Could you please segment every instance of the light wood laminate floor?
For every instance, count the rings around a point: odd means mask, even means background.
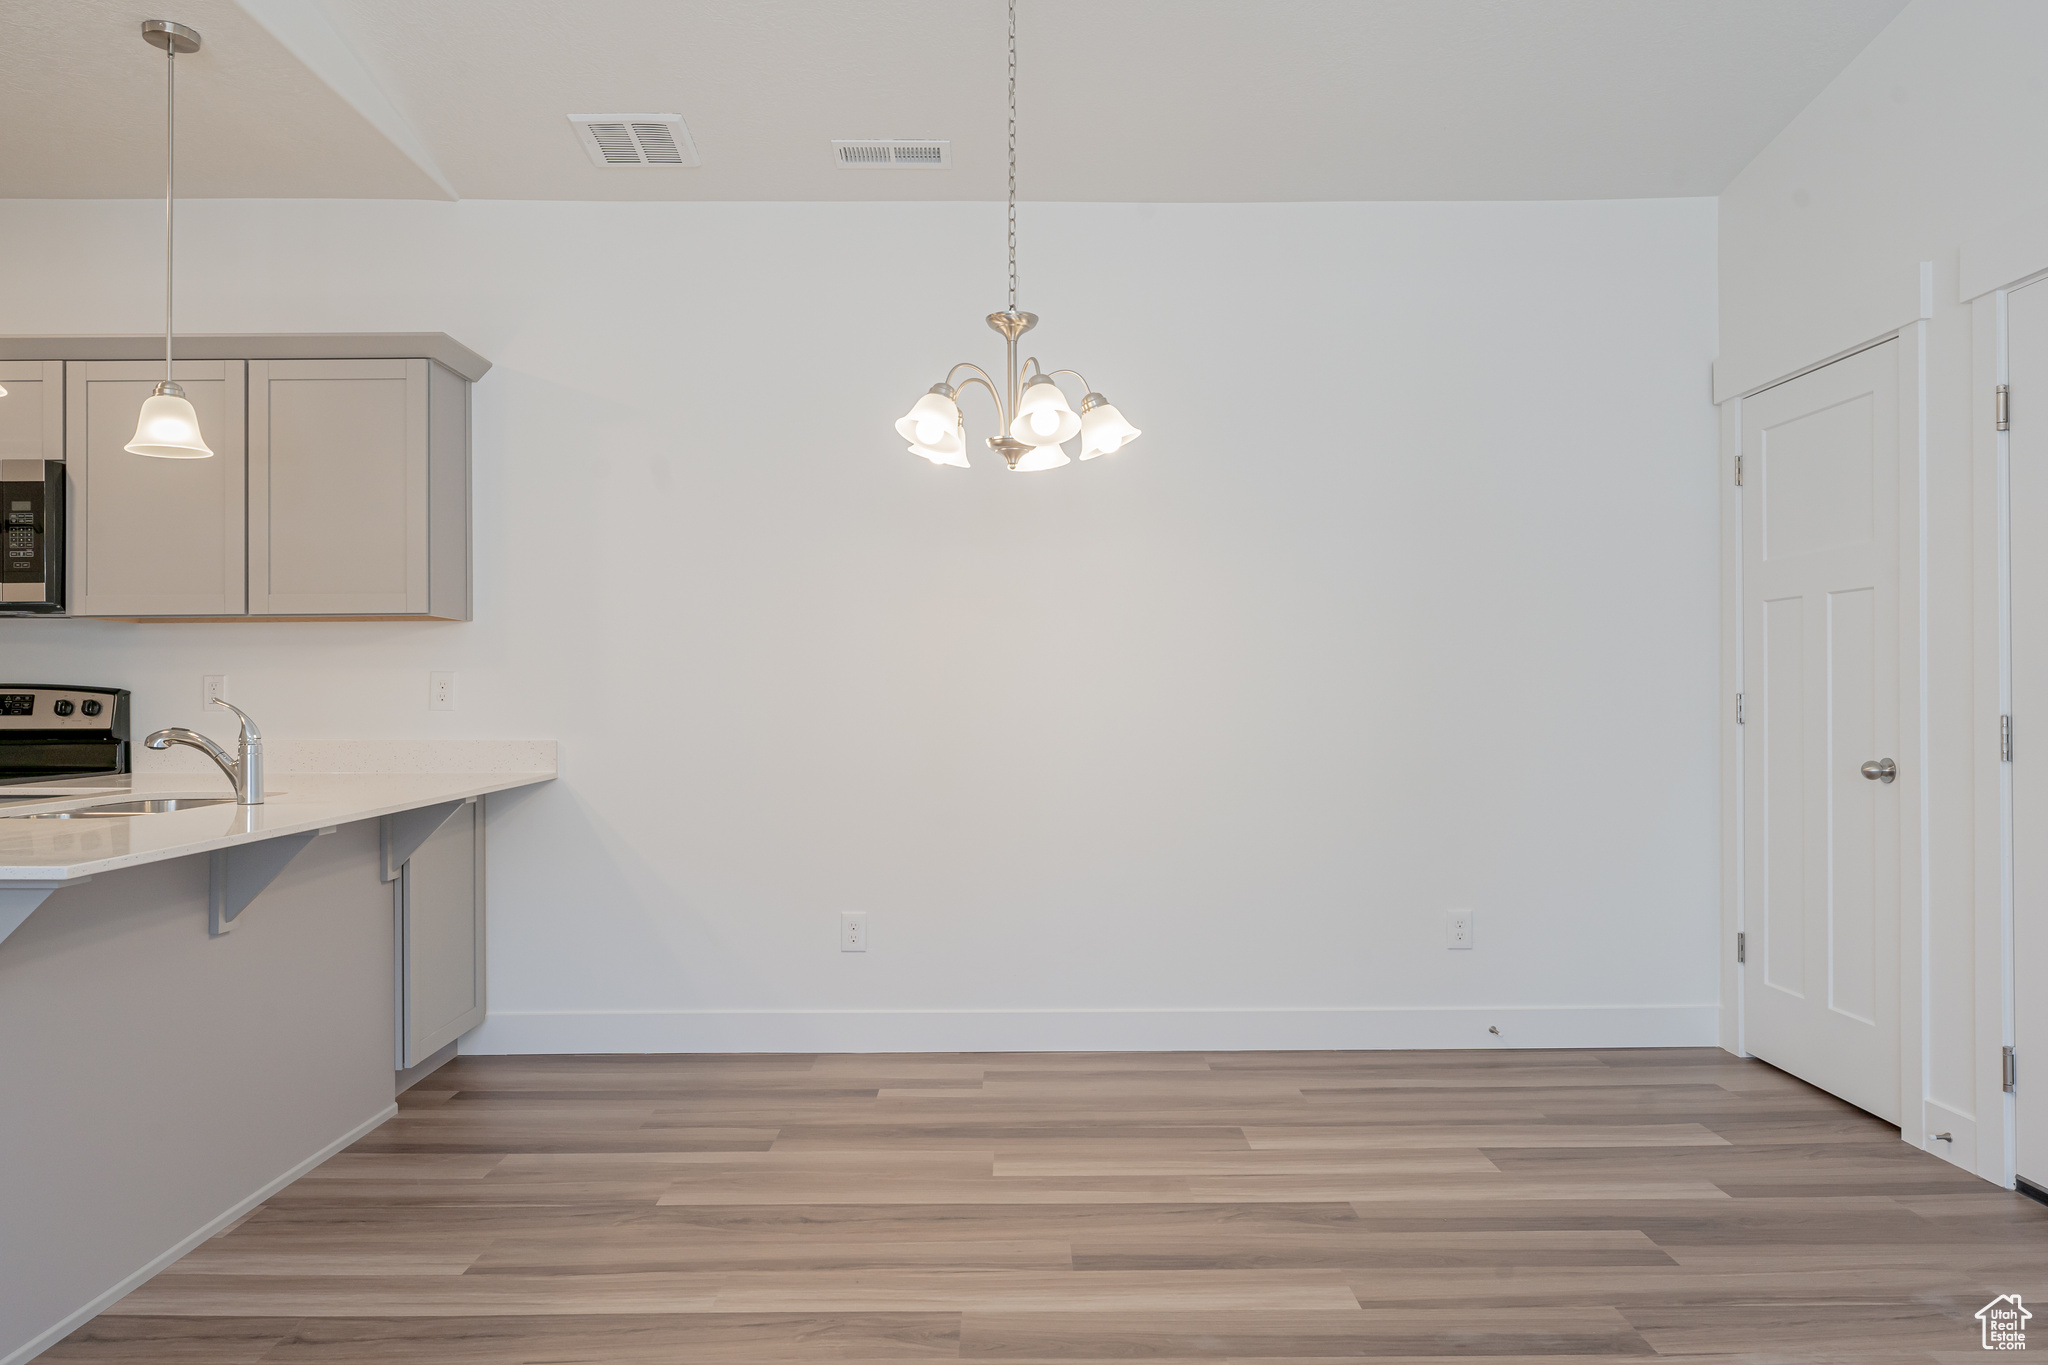
[[[1697,1362],[1948,1362],[1982,1359],[1973,1313],[1999,1292],[2048,1303],[2048,1210],[1909,1148],[1885,1125],[1771,1068],[1711,1050],[1651,1051],[460,1058],[402,1097],[399,1115],[51,1349],[48,1361],[499,1363],[1069,1361],[1555,1360],[1678,1357]]]

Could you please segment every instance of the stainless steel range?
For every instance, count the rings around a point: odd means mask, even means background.
[[[0,684],[0,785],[40,782],[129,772],[130,693],[126,690],[94,687]]]

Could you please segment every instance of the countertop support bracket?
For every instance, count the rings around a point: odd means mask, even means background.
[[[474,802],[478,798],[468,798],[399,812],[382,818],[380,825],[381,875],[386,883],[397,880],[404,865],[433,834],[438,831],[461,806]]]
[[[210,857],[209,934],[216,937],[233,930],[241,913],[316,836],[333,833],[338,825],[212,851]]]
[[[0,884],[0,941],[4,941],[56,890],[91,880],[89,876],[59,881],[10,881]]]

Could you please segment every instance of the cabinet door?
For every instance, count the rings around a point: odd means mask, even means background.
[[[397,883],[399,919],[399,1070],[416,1066],[439,1049],[481,1023],[485,1013],[484,898],[484,825],[481,801],[465,802],[406,862]]]
[[[70,362],[66,378],[66,447],[72,492],[70,551],[71,614],[89,616],[236,616],[245,615],[245,361],[179,361],[172,374],[194,407],[213,458],[189,460],[148,457],[126,452],[142,404],[164,374],[156,362]]]
[[[429,362],[424,360],[250,361],[250,613],[256,615],[369,615],[424,614],[429,608]]]
[[[0,361],[0,387],[7,391],[0,399],[0,460],[64,460],[62,361]]]

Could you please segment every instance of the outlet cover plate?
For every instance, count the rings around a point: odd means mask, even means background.
[[[1470,950],[1473,946],[1473,911],[1453,909],[1446,912],[1447,949],[1455,950]]]
[[[840,948],[842,952],[866,952],[868,943],[868,912],[849,912],[841,912]]]

